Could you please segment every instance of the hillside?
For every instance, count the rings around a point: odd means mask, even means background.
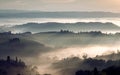
[[[36,70],[35,68],[29,67],[20,59],[19,59],[16,57],[15,61],[13,58],[12,60],[10,56],[7,56],[7,59],[0,59],[0,75],[39,75],[39,74]]]
[[[60,31],[61,29],[64,30],[68,30],[76,32],[85,31],[100,31],[104,32],[115,31],[120,31],[120,27],[111,23],[106,23],[94,22],[84,23],[86,22],[71,23],[58,23],[53,22],[49,23],[29,23],[21,25],[15,25],[17,26],[2,28],[5,30],[11,31],[14,32],[25,32],[29,31],[35,33],[41,32],[54,31]]]

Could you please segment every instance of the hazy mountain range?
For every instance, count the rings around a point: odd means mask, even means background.
[[[37,11],[32,11],[18,10],[0,10],[0,18],[95,18],[110,17],[120,17],[120,13],[116,13],[106,12],[98,12],[100,11],[92,12],[51,12]]]

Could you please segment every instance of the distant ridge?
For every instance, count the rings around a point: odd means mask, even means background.
[[[11,27],[3,28],[5,29],[1,28],[4,30],[6,30],[14,32],[18,31],[21,32],[28,32],[29,31],[35,33],[41,32],[56,31],[60,31],[61,29],[64,30],[69,30],[74,32],[87,31],[106,31],[104,32],[113,31],[120,31],[120,27],[114,24],[107,22],[109,23],[94,22],[84,23],[86,22],[71,23],[59,23],[53,22],[50,22],[46,23],[27,23],[22,25],[18,25]]]
[[[0,18],[95,18],[110,17],[120,17],[120,13],[105,12],[99,11],[90,12],[86,11],[81,12],[79,11],[67,11],[57,12],[59,11],[53,12],[39,11],[32,11],[28,10],[30,11],[22,10],[0,10]]]

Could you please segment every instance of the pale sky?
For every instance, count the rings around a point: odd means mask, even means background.
[[[0,9],[10,9],[25,10],[32,10],[47,11],[99,11],[114,12],[120,12],[120,0],[0,0]]]

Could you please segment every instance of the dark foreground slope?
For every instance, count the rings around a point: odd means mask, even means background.
[[[39,75],[39,74],[36,70],[35,68],[29,67],[20,59],[17,58],[17,56],[15,60],[14,60],[9,57],[11,56],[8,56],[6,60],[4,59],[0,59],[0,75]]]
[[[93,58],[81,59],[78,57],[70,57],[72,58],[67,58],[57,62],[53,63],[53,68],[59,70],[57,73],[60,73],[62,75],[75,75],[73,74],[80,75],[120,75],[120,60],[113,60],[115,61],[111,60],[107,60],[107,61],[100,59],[102,60],[95,59]],[[97,74],[96,72],[97,70]]]
[[[84,70],[80,70],[75,73],[75,75],[120,75],[120,65],[119,67],[115,66],[111,66],[107,68],[106,68],[101,71],[98,71],[97,68],[93,68],[95,69],[91,71],[87,70],[83,71]]]

